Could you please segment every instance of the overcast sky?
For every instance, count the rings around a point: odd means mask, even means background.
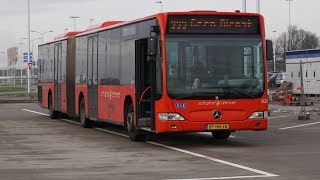
[[[123,20],[125,21],[150,15],[160,11],[160,4],[154,3],[158,0],[64,0],[31,0],[31,29],[43,32],[53,30],[55,33],[48,33],[44,35],[44,41],[50,41],[58,34],[64,33],[65,29],[73,30],[73,20],[68,16],[79,16],[76,25],[78,30],[85,30],[89,25],[90,19],[94,19],[93,24],[111,20]],[[10,47],[18,45],[22,38],[27,37],[27,0],[1,0],[0,13],[0,51],[5,51]],[[291,2],[291,24],[316,33],[320,36],[319,10],[320,4],[320,0],[295,0]],[[163,0],[164,11],[179,11],[202,10],[233,11],[237,9],[242,10],[242,0]],[[261,0],[261,13],[265,18],[267,38],[273,38],[273,31],[277,31],[277,35],[284,31],[289,24],[288,9],[288,1],[284,0]],[[256,12],[256,0],[247,0],[247,12]],[[31,33],[31,39],[36,39],[41,35],[35,33]],[[36,40],[34,43],[34,49],[42,41]],[[23,49],[26,50],[26,44]]]

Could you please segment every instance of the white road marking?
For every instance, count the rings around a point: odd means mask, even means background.
[[[285,117],[294,116],[292,115],[287,115],[286,116],[282,116],[272,117],[267,118],[269,119],[273,119]]]
[[[124,134],[118,133],[113,131],[107,130],[100,128],[95,128],[95,129],[106,132],[117,135],[128,138],[129,136]]]
[[[176,151],[180,152],[194,156],[216,162],[231,166],[242,169],[253,172],[264,175],[265,176],[279,176],[274,174],[273,174],[256,169],[244,166],[230,162],[214,158],[200,154],[189,151],[182,149],[166,145],[154,142],[148,141],[146,141],[147,143],[158,146],[162,147]]]
[[[271,177],[275,177],[279,176],[277,175],[263,171],[256,169],[237,164],[230,162],[214,158],[200,154],[186,150],[158,143],[149,141],[145,141],[146,143],[157,146],[172,150],[194,156],[212,161],[223,164],[241,169],[242,169],[256,173],[262,175],[248,176],[241,176],[221,177],[202,178],[188,179],[175,179],[178,180],[205,180],[226,179],[239,179],[244,178]],[[128,135],[123,134],[112,131],[107,130],[100,128],[95,128],[95,129],[106,132],[124,137],[128,137]],[[50,115],[46,114],[26,109],[22,109],[22,110],[42,115],[48,116]],[[79,125],[80,123],[72,121],[65,119],[61,119],[61,120],[73,123]]]
[[[255,175],[251,176],[238,176],[224,177],[220,177],[204,178],[199,178],[183,179],[165,179],[168,180],[218,180],[233,179],[237,179],[252,178],[261,178],[272,177],[276,177],[274,176],[258,175]]]
[[[80,125],[81,125],[81,123],[70,120],[65,119],[61,118],[60,120],[61,120],[75,124]]]
[[[320,122],[313,122],[315,123],[311,123],[299,125],[287,127],[281,128],[279,128],[279,130],[283,130],[296,128],[301,127],[308,126],[316,124],[320,124]]]
[[[21,110],[29,112],[42,115],[46,116],[50,116],[47,114],[38,112],[26,109],[23,109]]]

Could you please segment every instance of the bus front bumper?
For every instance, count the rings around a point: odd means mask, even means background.
[[[204,132],[222,130],[234,131],[241,130],[256,130],[254,131],[266,130],[268,126],[267,119],[255,119],[253,120],[249,119],[251,120],[231,121],[215,122],[211,121],[205,122],[195,122],[184,120],[186,121],[159,121],[156,128],[157,133],[174,132]]]

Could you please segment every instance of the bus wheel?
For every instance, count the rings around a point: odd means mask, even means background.
[[[138,130],[136,127],[134,116],[134,108],[132,103],[130,103],[127,109],[128,109],[126,115],[126,127],[128,131],[128,133],[130,140],[135,141],[144,141],[146,136],[146,135],[141,132],[141,130]]]
[[[52,97],[53,96],[49,95],[48,104],[49,106],[48,110],[49,108],[49,114],[51,119],[58,119],[59,117],[59,112],[54,110],[53,104]]]
[[[228,139],[231,133],[230,131],[214,131],[212,132],[211,132],[214,139],[219,139],[223,140],[224,139]]]
[[[90,128],[91,126],[90,120],[86,118],[85,113],[85,103],[83,99],[80,100],[79,110],[79,114],[80,122],[82,126],[82,127],[86,128]]]

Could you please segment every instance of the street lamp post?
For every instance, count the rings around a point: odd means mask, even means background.
[[[71,16],[68,18],[72,18],[74,22],[74,31],[76,31],[76,19],[81,18],[78,16]]]
[[[257,13],[260,13],[260,0],[257,0],[256,5],[257,5],[256,9],[257,7]]]
[[[274,52],[273,50],[274,56],[273,54],[274,58],[273,57],[274,62],[273,71],[276,72],[276,58],[275,45],[276,47],[275,42],[274,44]],[[276,41],[276,32],[278,31],[273,31],[274,35],[274,42]]]
[[[35,30],[31,30],[31,32],[37,33],[41,35],[42,42],[43,44],[43,40],[44,34],[51,32],[55,32],[51,30],[50,31],[40,32]]]
[[[246,12],[246,0],[243,0],[242,2],[242,6],[243,12]]]
[[[155,2],[161,5],[161,14],[163,11],[163,3],[164,2],[160,1]]]
[[[289,50],[291,50],[292,43],[291,40],[292,42],[291,38],[292,40],[291,33],[291,1],[295,1],[293,0],[286,0],[284,1],[288,1],[289,5],[288,7],[289,9],[289,24],[288,29],[289,35],[288,40],[289,38]]]
[[[30,32],[30,0],[28,0],[28,65],[29,67],[30,59],[30,47],[31,49],[30,45],[31,47]],[[30,94],[30,69],[28,66],[27,71],[27,93]]]

